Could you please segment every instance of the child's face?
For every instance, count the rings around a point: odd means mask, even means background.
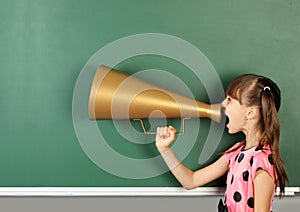
[[[225,114],[228,118],[228,124],[225,126],[228,128],[228,132],[231,134],[233,134],[244,130],[244,127],[246,123],[246,108],[245,106],[240,104],[238,100],[233,98],[229,96],[228,95],[222,103],[223,108],[224,107]]]

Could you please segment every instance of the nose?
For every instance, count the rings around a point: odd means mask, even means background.
[[[227,101],[226,97],[222,102],[221,104],[224,109],[226,106],[226,99]]]

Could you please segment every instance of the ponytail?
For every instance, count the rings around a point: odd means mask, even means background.
[[[282,197],[285,191],[285,186],[288,181],[288,178],[284,168],[282,159],[280,155],[279,148],[280,129],[280,125],[277,112],[278,112],[280,104],[276,104],[276,98],[280,97],[280,91],[276,85],[272,87],[272,92],[270,87],[266,86],[263,88],[261,96],[261,111],[262,115],[261,116],[262,136],[259,145],[267,144],[271,147],[272,155],[271,161],[275,168],[276,173],[275,176],[277,176],[276,184],[279,185],[280,191],[279,197]],[[276,97],[276,93],[278,94]],[[280,99],[278,100],[280,102]]]

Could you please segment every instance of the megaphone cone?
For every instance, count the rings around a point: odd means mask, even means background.
[[[132,76],[106,66],[100,65],[94,77],[90,93],[89,104],[89,117],[93,120],[122,119],[139,119],[156,118],[209,118],[219,123],[221,119],[221,104],[209,105],[170,91],[157,86]],[[153,111],[161,111],[157,113]]]

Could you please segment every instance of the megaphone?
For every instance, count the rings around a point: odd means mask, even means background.
[[[92,120],[109,120],[114,119],[118,120],[127,119],[138,119],[159,118],[209,118],[219,123],[221,119],[221,104],[216,104],[210,105],[187,97],[152,84],[133,76],[101,64],[97,70],[94,77],[91,88],[89,100],[89,118]]]

